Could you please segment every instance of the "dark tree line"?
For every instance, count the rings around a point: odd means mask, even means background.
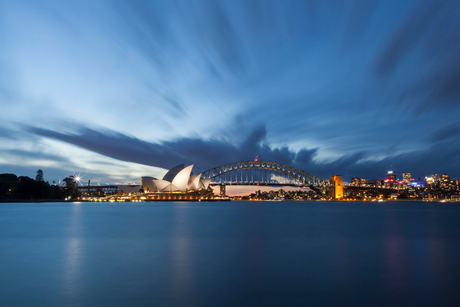
[[[43,170],[38,170],[35,180],[26,176],[17,176],[14,174],[0,174],[0,199],[37,200],[50,199],[63,200],[69,197],[73,199],[77,198],[80,194],[78,190],[78,186],[72,175],[64,179],[65,186],[51,185],[47,182],[44,181]]]

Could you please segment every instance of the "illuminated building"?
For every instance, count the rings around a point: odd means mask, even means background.
[[[388,171],[387,176],[388,181],[391,182],[395,182],[396,180],[396,173],[393,171]]]
[[[142,186],[140,185],[117,185],[117,186],[122,192],[123,193],[127,195],[134,193],[139,193]]]
[[[351,186],[364,187],[368,186],[368,180],[364,178],[353,177],[351,180]]]
[[[438,174],[435,174],[428,177],[425,177],[425,181],[428,188],[428,186],[431,188],[435,188],[439,186],[439,182],[440,180],[438,176]]]
[[[185,168],[183,163],[173,168],[166,173],[162,179],[147,176],[141,177],[142,185],[118,185],[118,188],[125,194],[129,196],[138,197],[143,200],[188,200],[208,198],[212,196],[212,189],[208,187],[212,179],[205,179],[201,180],[201,173],[197,174],[192,174],[193,164]],[[141,186],[143,187],[144,193],[140,193]]]
[[[441,175],[441,182],[446,183],[444,182],[449,182],[450,180],[450,175],[449,175],[445,173]]]
[[[161,180],[153,177],[141,177],[142,183],[143,188],[145,193],[163,192],[168,192],[187,193],[196,191],[207,188],[209,186],[211,179],[200,180],[201,176],[201,173],[193,175],[191,173],[193,165],[186,167],[182,164],[173,168],[167,172]]]
[[[379,179],[373,179],[368,181],[369,185],[371,185],[373,187],[378,187],[376,188],[383,187],[384,183],[384,181]]]
[[[356,177],[353,177],[351,180],[351,185],[354,186],[359,186],[360,184],[360,178]]]
[[[434,184],[434,181],[432,176],[428,177],[425,177],[424,180],[426,186],[430,186],[430,185]]]
[[[441,185],[442,189],[446,190],[449,189],[450,189],[450,176],[447,174],[445,173],[441,175]]]
[[[409,172],[403,172],[402,174],[402,178],[405,184],[409,185],[411,182],[411,173]]]
[[[387,177],[385,180],[385,186],[388,187],[393,187],[395,185],[396,181],[396,174],[393,170],[389,171],[388,170]]]

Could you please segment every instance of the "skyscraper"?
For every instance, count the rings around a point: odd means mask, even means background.
[[[385,179],[385,186],[388,187],[393,187],[395,185],[396,179],[396,173],[392,170],[387,172],[387,179]]]
[[[396,180],[396,175],[395,171],[388,171],[387,176],[388,181],[391,182],[395,182]]]
[[[409,172],[403,172],[402,174],[402,178],[405,184],[409,185],[411,180],[410,181],[411,177],[411,173]]]

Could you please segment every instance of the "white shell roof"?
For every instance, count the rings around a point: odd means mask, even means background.
[[[171,182],[170,184],[166,186],[166,187],[161,190],[161,192],[173,192],[180,191],[180,189],[173,184]]]
[[[129,185],[118,185],[116,186],[125,193],[128,194],[132,193],[139,192],[141,187],[142,187],[141,185],[137,185],[133,186]]]
[[[204,188],[206,189],[209,185],[211,183],[212,179],[208,179],[210,178],[201,180],[201,184],[202,183]]]
[[[153,192],[157,191],[162,192],[171,192],[180,191],[185,193],[189,190],[194,190],[196,191],[202,188],[202,187],[207,188],[212,179],[208,179],[200,180],[201,176],[201,172],[200,174],[191,175],[191,172],[194,165],[191,165],[184,168],[184,163],[176,166],[172,169],[168,171],[165,175],[162,180],[155,179],[154,177],[141,177],[142,183],[144,187],[144,191]]]
[[[155,183],[156,179],[157,178],[151,177],[141,177],[143,187],[145,192],[154,192],[158,190]]]
[[[189,179],[193,166],[194,165],[190,165],[179,172],[174,178],[172,182],[172,184],[176,186],[179,190],[183,192],[187,192],[188,183]]]
[[[200,181],[201,173],[197,174],[195,174],[190,176],[188,189],[190,190],[194,190],[196,191],[200,189]]]
[[[179,164],[181,165],[178,165],[169,170],[164,176],[163,179],[164,180],[171,182],[172,182],[176,175],[183,169],[184,169],[184,164]]]
[[[165,180],[155,180],[154,182],[156,186],[156,187],[159,191],[163,191],[164,188],[171,184],[172,183]]]

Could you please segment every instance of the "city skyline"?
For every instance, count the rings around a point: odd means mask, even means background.
[[[291,165],[324,179],[337,174],[348,181],[353,177],[381,180],[392,165],[400,178],[403,172],[411,172],[414,178],[446,173],[456,178],[460,172],[458,122],[460,95],[460,3],[452,1],[368,1],[330,2],[326,1],[286,2],[207,1],[181,2],[116,2],[0,1],[0,38],[3,44],[0,54],[0,141],[0,172],[33,177],[38,169],[42,169],[46,180],[51,182],[78,173],[95,183],[138,182],[141,176],[160,176],[179,163],[194,164],[198,172],[227,163],[250,160],[259,155],[264,160]]]

